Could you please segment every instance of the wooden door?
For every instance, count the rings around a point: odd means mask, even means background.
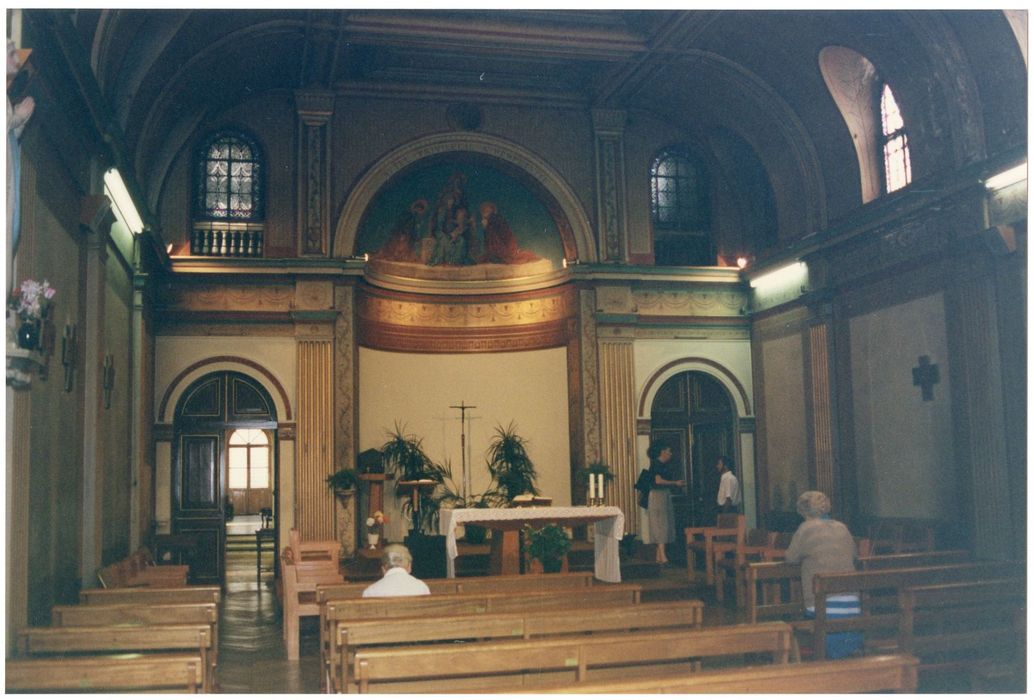
[[[172,529],[174,534],[190,536],[193,541],[190,559],[191,581],[195,583],[221,583],[224,577],[225,513],[231,494],[227,487],[229,437],[242,427],[262,436],[267,444],[265,465],[266,475],[265,488],[253,495],[248,488],[244,495],[246,508],[275,506],[275,412],[273,403],[261,385],[244,375],[233,372],[219,372],[201,378],[188,387],[178,403],[174,423],[172,497]]]

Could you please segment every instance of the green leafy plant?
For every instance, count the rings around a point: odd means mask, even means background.
[[[413,435],[406,434],[403,426],[396,422],[394,432],[388,432],[389,438],[380,449],[387,473],[397,476],[398,482],[428,480],[441,485],[445,478],[445,470],[440,466],[435,464],[423,451],[421,439]],[[402,502],[401,509],[404,515],[412,519],[414,531],[422,533],[433,533],[437,531],[440,507],[438,498],[434,494],[434,489],[417,489],[417,504],[413,503],[411,491],[396,491],[396,495],[409,496]]]
[[[512,421],[506,429],[497,425],[495,436],[489,446],[487,459],[488,467],[499,492],[503,494],[508,502],[516,496],[527,493],[540,495],[535,483],[537,476],[534,465],[527,451],[527,441],[517,434],[515,425]]]
[[[576,488],[584,492],[588,487],[588,478],[590,474],[595,475],[602,474],[606,483],[612,482],[614,478],[609,466],[600,462],[592,462],[586,466],[576,469],[575,474]]]
[[[350,468],[343,468],[328,476],[325,480],[329,488],[335,491],[344,491],[356,488],[359,480],[356,471]]]
[[[571,548],[571,541],[565,529],[555,524],[548,524],[541,528],[535,529],[529,526],[524,529],[525,544],[528,554],[533,558],[541,562],[544,571],[559,571],[563,558]]]

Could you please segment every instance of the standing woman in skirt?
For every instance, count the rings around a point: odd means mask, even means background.
[[[648,533],[643,542],[656,545],[656,563],[668,564],[665,545],[673,542],[675,533],[671,494],[672,489],[685,486],[685,480],[675,478],[677,465],[670,463],[674,452],[669,446],[656,441],[648,448],[647,455],[650,459],[649,473],[651,477],[647,511],[648,517]]]

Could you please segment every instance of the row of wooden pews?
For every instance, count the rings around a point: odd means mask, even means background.
[[[433,595],[409,598],[360,599],[363,585],[316,586],[320,601],[323,689],[328,692],[578,692],[654,692],[696,682],[727,683],[730,688],[774,688],[773,692],[915,690],[915,659],[907,657],[791,664],[794,640],[792,626],[778,622],[702,628],[703,604],[699,600],[643,603],[638,585],[593,583],[581,573],[427,580]],[[635,684],[649,684],[662,673],[668,685],[640,691]],[[793,672],[773,672],[775,668],[801,670],[800,676]]]
[[[124,559],[99,569],[97,573],[98,578],[103,588],[142,587],[159,587],[163,588],[187,585],[189,569],[188,565],[156,565],[150,551],[146,547],[142,547]]]
[[[217,688],[216,673],[218,654],[218,620],[221,595],[219,587],[197,586],[153,587],[90,589],[80,592],[80,604],[55,606],[52,610],[52,625],[48,627],[27,627],[18,632],[16,657],[6,661],[5,689],[9,692],[70,692],[133,691],[212,692]]]
[[[839,632],[862,632],[866,654],[906,653],[918,657],[921,675],[951,669],[965,672],[976,687],[984,676],[1008,676],[1016,688],[1025,686],[1025,615],[1026,595],[1025,562],[973,561],[969,551],[949,550],[872,556],[859,559],[859,572],[815,575],[813,583],[816,598],[815,619],[804,619],[799,566],[782,562],[746,563],[748,619],[755,622],[776,619],[790,622],[799,638],[809,640],[816,660],[824,659],[827,635]],[[848,592],[860,594],[861,613],[858,617],[830,619],[826,603],[830,596]]]

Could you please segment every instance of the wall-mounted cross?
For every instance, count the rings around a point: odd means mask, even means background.
[[[939,368],[937,364],[932,364],[928,355],[923,355],[918,358],[918,366],[912,369],[913,381],[913,385],[921,387],[923,401],[932,401],[934,397],[933,394],[933,386],[939,383]]]

